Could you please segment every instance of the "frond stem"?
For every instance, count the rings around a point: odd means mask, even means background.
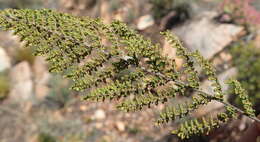
[[[253,117],[248,115],[242,110],[235,106],[227,102],[223,101],[220,100],[216,98],[212,95],[209,94],[205,92],[200,90],[201,89],[192,88],[192,87],[190,88],[197,92],[198,92],[200,96],[206,98],[211,98],[209,99],[214,100],[218,102],[224,104],[222,105],[228,106],[234,108],[234,110],[240,113],[257,122],[260,123],[260,119],[256,118],[258,117]],[[184,82],[177,80],[173,80],[168,78],[162,74],[158,72],[159,73],[156,73],[147,69],[143,67],[141,68],[146,71],[148,73],[159,76],[168,81],[172,81],[178,84],[178,85],[182,85],[188,87]]]

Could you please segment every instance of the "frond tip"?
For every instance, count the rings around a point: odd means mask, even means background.
[[[188,121],[186,121],[180,125],[179,129],[172,131],[172,133],[177,135],[178,136],[182,139],[187,139],[195,135],[209,134],[210,131],[214,129],[219,127],[220,121],[212,118],[204,118],[204,117],[200,120],[196,119]]]
[[[255,117],[255,111],[252,106],[252,104],[249,100],[249,98],[247,94],[245,89],[243,89],[240,83],[236,80],[230,79],[232,80],[227,81],[227,85],[228,84],[233,88],[235,95],[238,95],[246,114],[250,116]]]

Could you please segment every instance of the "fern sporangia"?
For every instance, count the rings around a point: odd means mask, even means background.
[[[174,106],[167,106],[158,119],[157,124],[165,123],[173,120],[180,119],[184,121],[177,130],[172,131],[183,139],[189,138],[193,135],[207,134],[213,129],[242,113],[254,120],[260,122],[255,116],[254,111],[245,91],[237,81],[233,81],[229,82],[241,100],[244,107],[242,110],[224,101],[224,96],[213,67],[210,62],[205,59],[197,52],[191,52],[184,48],[176,36],[167,31],[161,34],[166,37],[172,47],[177,49],[178,56],[186,61],[182,69],[177,71],[175,60],[162,56],[159,44],[154,44],[149,40],[138,34],[123,23],[118,21],[114,21],[110,24],[105,24],[99,19],[94,19],[86,17],[78,17],[45,9],[39,10],[31,10],[27,9],[21,10],[8,9],[0,12],[0,25],[2,29],[13,31],[14,34],[19,36],[25,47],[29,47],[34,49],[34,54],[44,56],[48,63],[50,72],[60,73],[66,78],[72,79],[74,82],[71,89],[84,92],[83,99],[88,100],[100,101],[117,99],[121,102],[118,106],[119,110],[130,111],[135,111],[161,103],[165,103],[179,95],[184,95],[191,90],[194,95],[190,101]],[[189,115],[203,105],[213,101],[217,101],[225,105],[225,111],[218,114],[217,117],[206,117],[188,120],[182,118],[190,118]],[[202,71],[212,83],[211,85],[214,90],[214,94],[208,94],[200,90],[200,84],[195,66],[199,65]]]

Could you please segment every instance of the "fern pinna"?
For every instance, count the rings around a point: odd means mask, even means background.
[[[105,24],[99,19],[94,19],[86,17],[77,17],[45,9],[39,10],[31,10],[27,9],[21,10],[8,9],[0,12],[0,27],[5,30],[10,30],[24,42],[25,47],[33,47],[35,55],[44,56],[48,62],[50,72],[55,72],[63,75],[67,78],[72,79],[74,83],[71,88],[77,91],[83,91],[87,93],[83,98],[86,100],[103,101],[107,99],[118,99],[121,103],[117,105],[120,110],[129,111],[135,111],[161,103],[164,103],[178,95],[183,95],[192,89],[194,95],[191,101],[186,103],[173,106],[167,106],[160,116],[156,123],[160,124],[177,119],[185,118],[191,113],[199,107],[213,101],[217,101],[225,104],[225,112],[219,113],[216,118],[210,117],[206,117],[188,120],[181,124],[179,128],[172,132],[183,139],[189,138],[194,135],[198,135],[210,132],[213,129],[219,127],[220,123],[226,122],[232,118],[236,118],[237,114],[241,113],[257,121],[259,121],[255,116],[252,106],[245,92],[237,81],[233,80],[229,82],[234,88],[235,92],[240,98],[244,107],[243,110],[233,106],[224,100],[224,95],[213,68],[209,61],[205,60],[198,52],[189,52],[176,37],[169,32],[163,32],[162,35],[166,37],[172,48],[176,48],[178,56],[183,59],[185,63],[182,70],[176,70],[175,60],[162,56],[159,44],[154,44],[149,40],[138,34],[121,22],[115,20],[110,24]],[[214,94],[208,94],[200,90],[200,83],[195,66],[199,66],[212,83]]]

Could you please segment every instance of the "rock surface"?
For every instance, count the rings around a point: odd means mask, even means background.
[[[237,73],[237,69],[233,67],[234,68],[231,68],[225,71],[219,75],[218,74],[218,78],[219,82],[222,87],[223,92],[227,91],[228,87],[227,83],[226,85],[225,82],[226,81],[231,78],[235,76]],[[210,86],[211,82],[207,80],[203,82],[201,86],[202,86],[201,89],[206,92],[210,94],[213,94],[214,93],[212,87]]]
[[[24,101],[29,100],[32,96],[33,92],[33,88],[32,73],[28,62],[25,61],[18,64],[11,69],[10,74],[12,86],[10,93],[10,98],[14,100],[20,101]]]
[[[202,116],[207,114],[210,113],[213,115],[217,113],[222,110],[223,110],[224,105],[223,104],[216,101],[213,101],[207,105],[202,107],[197,111],[196,115],[198,116]],[[224,82],[231,78],[235,76],[237,73],[237,69],[235,68],[230,68],[218,76],[219,83],[221,84],[223,92],[226,92],[228,89],[228,85]],[[209,85],[211,85],[211,82],[207,80],[202,83],[202,85],[201,90],[207,93],[211,94],[215,93],[213,91],[213,88]],[[226,100],[228,96],[226,94],[225,98]]]
[[[6,53],[4,49],[0,47],[0,72],[10,68],[11,66],[11,62],[9,57]]]
[[[47,63],[45,62],[43,57],[36,57],[33,66],[34,76],[35,92],[36,98],[41,100],[45,98],[48,94],[50,89],[48,86],[49,80],[51,76],[49,72],[48,71]]]
[[[203,12],[202,14],[197,17],[189,23],[185,24],[182,26],[173,29],[173,32],[180,37],[180,38],[184,43],[185,47],[186,47],[193,51],[198,50],[204,57],[209,59],[228,45],[235,39],[243,34],[244,30],[244,28],[242,27],[230,24],[221,24],[214,22],[214,18],[218,15],[214,12]]]
[[[177,57],[176,52],[176,48],[171,47],[171,45],[165,40],[164,42],[162,54],[165,56],[166,56],[171,59],[175,59],[176,65],[178,69],[181,68],[182,65],[184,61],[180,58]]]
[[[256,33],[256,34],[255,38],[253,42],[256,48],[260,48],[260,31],[259,29]],[[260,30],[260,27],[259,28]]]
[[[138,19],[137,28],[139,30],[143,30],[155,24],[154,18],[150,15],[145,15],[143,16],[142,16]]]

